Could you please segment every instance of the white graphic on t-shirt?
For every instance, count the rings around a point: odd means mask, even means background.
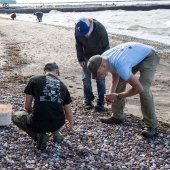
[[[53,102],[62,103],[60,88],[60,82],[59,80],[54,78],[50,76],[46,76],[46,84],[43,90],[44,95],[42,96],[40,96],[40,101],[49,101]]]

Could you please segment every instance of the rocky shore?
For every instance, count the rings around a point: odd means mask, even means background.
[[[107,125],[100,122],[99,118],[108,116],[112,113],[110,107],[107,107],[107,111],[102,113],[88,112],[83,109],[82,100],[83,100],[81,78],[81,69],[77,62],[74,43],[74,30],[65,28],[21,21],[13,21],[6,19],[0,19],[0,103],[9,103],[13,105],[13,111],[19,110],[23,110],[23,90],[30,77],[42,73],[44,64],[51,61],[56,61],[59,65],[61,73],[61,78],[68,87],[73,99],[72,107],[74,115],[74,126],[75,132],[70,134],[63,128],[64,141],[60,144],[54,144],[51,137],[47,149],[42,152],[36,149],[31,139],[26,134],[11,123],[8,127],[0,127],[0,169],[5,170],[25,170],[29,169],[38,170],[51,170],[55,169],[76,170],[103,170],[107,169],[114,170],[170,170],[170,115],[169,109],[170,103],[169,99],[170,93],[170,47],[163,44],[125,36],[115,35],[110,35],[110,42],[112,46],[129,41],[139,41],[154,46],[161,56],[161,61],[157,71],[153,85],[153,95],[155,96],[156,110],[159,122],[159,129],[158,127],[159,136],[152,140],[145,140],[139,135],[144,127],[141,117],[138,95],[127,99],[127,105],[125,111],[127,115],[127,119],[124,125]],[[107,90],[109,86],[109,76],[107,82]],[[96,95],[95,85],[94,90]]]

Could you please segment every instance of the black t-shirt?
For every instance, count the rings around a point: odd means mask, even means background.
[[[52,132],[58,130],[65,122],[65,116],[63,106],[68,104],[71,103],[71,98],[69,92],[67,88],[61,81],[61,80],[50,74],[46,75],[37,76],[32,78],[31,78],[24,91],[25,94],[32,95],[34,98],[33,112],[32,114],[31,121],[29,125],[30,127],[33,131],[41,133],[46,132]]]

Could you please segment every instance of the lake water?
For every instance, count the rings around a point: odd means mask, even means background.
[[[16,2],[20,4],[27,3],[27,4],[34,3],[34,4],[37,3],[45,3],[45,4],[49,3],[53,3],[57,4],[66,3],[66,4],[71,3],[71,4],[76,3],[98,3],[96,4],[101,3],[106,4],[115,3],[116,5],[125,4],[165,4],[170,3],[169,0],[80,0],[82,1],[78,0],[16,0]]]
[[[103,11],[91,12],[60,12],[54,10],[48,13],[44,14],[43,22],[38,24],[48,24],[62,26],[72,28],[74,28],[76,20],[80,17],[87,17],[94,18],[103,23],[109,33],[112,34],[116,33],[117,34],[127,35],[150,40],[161,42],[170,45],[170,10],[166,9],[156,9],[158,10],[142,11],[136,11],[114,10]],[[22,20],[32,22],[37,22],[35,16],[31,14],[17,14],[17,20]],[[125,2],[138,4],[143,3],[148,4],[148,2],[157,3],[170,3],[170,1],[136,1],[122,0],[117,1],[117,3],[125,3]],[[89,3],[100,2],[98,1],[90,0],[85,0],[80,3]],[[5,14],[0,14],[1,17],[5,17],[9,18],[9,15]],[[56,1],[59,3],[64,3],[69,0],[63,0],[61,1]],[[114,2],[112,1],[99,1],[104,3]],[[54,2],[54,0],[46,1],[48,0],[42,2]],[[31,0],[27,0],[27,2],[32,2]],[[73,3],[78,2],[77,0]],[[35,1],[38,3],[39,1]],[[24,0],[21,1],[24,2]],[[36,4],[31,4],[34,5]]]

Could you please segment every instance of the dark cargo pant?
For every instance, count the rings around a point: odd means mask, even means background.
[[[152,50],[150,54],[140,63],[136,66],[134,67],[132,71],[134,71],[136,70],[140,72],[140,75],[139,80],[142,85],[144,90],[143,92],[138,95],[140,95],[141,109],[143,115],[143,119],[147,127],[157,128],[157,120],[155,112],[155,107],[152,93],[150,89],[155,74],[156,68],[160,60],[160,58],[156,53],[156,52]],[[122,99],[116,102],[112,103],[112,110],[113,114],[112,116],[118,119],[124,120],[125,116],[123,113],[123,112],[125,105],[125,98],[122,98]],[[116,93],[120,93],[123,92],[126,88],[126,83],[128,83],[120,78],[119,82],[117,86]]]
[[[48,136],[46,133],[38,133],[34,132],[31,130],[30,129],[28,125],[30,122],[30,115],[28,115],[28,113],[24,111],[17,111],[12,114],[12,120],[14,124],[24,131],[35,141],[37,145],[37,149],[44,150],[46,148],[49,137]],[[52,133],[54,142],[60,143],[63,139],[63,137],[60,133],[58,129],[57,131],[53,132]]]
[[[16,111],[18,112],[14,112],[12,115],[12,120],[15,125],[19,128],[26,132],[33,140],[36,140],[37,136],[38,133],[36,133],[30,130],[30,127],[29,129],[28,125],[30,122],[30,117],[27,112],[23,111]]]
[[[27,112],[23,111],[16,111],[18,112],[14,112],[12,115],[12,120],[13,122],[16,126],[24,131],[35,141],[37,140],[37,135],[43,135],[46,133],[38,133],[34,132],[29,128],[28,124],[30,124],[30,117]],[[51,132],[53,136],[53,138],[60,138],[58,137],[59,131],[61,129],[59,129],[53,132]]]

